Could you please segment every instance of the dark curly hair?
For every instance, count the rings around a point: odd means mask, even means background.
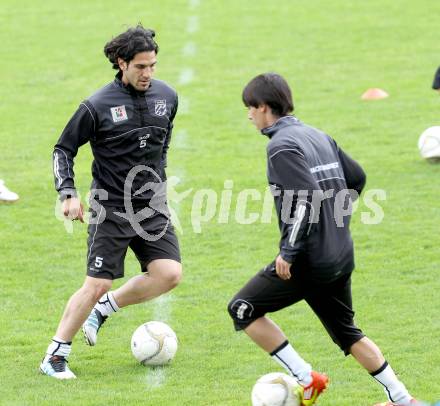
[[[104,54],[112,64],[113,69],[119,70],[118,59],[119,57],[128,63],[135,57],[135,55],[141,52],[148,52],[155,51],[157,55],[159,49],[158,44],[154,41],[155,31],[151,29],[145,29],[140,23],[136,27],[132,27],[111,40],[104,46]]]

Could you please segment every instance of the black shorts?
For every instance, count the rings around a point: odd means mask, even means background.
[[[288,280],[283,280],[276,274],[274,261],[258,273],[239,291],[229,304],[228,310],[234,321],[236,330],[242,330],[254,321],[268,313],[280,310],[304,299],[319,318],[334,342],[347,354],[351,346],[364,336],[361,330],[354,325],[354,312],[352,308],[351,283],[351,272],[328,284],[320,284],[294,275]]]
[[[95,278],[116,279],[124,276],[124,262],[128,246],[132,249],[140,263],[142,272],[146,272],[148,263],[156,259],[170,259],[180,262],[179,244],[170,220],[165,216],[159,213],[142,221],[134,227],[128,220],[114,214],[116,212],[124,212],[124,209],[102,207],[96,214],[99,224],[89,224],[88,231],[87,275]],[[103,222],[99,223],[104,218]]]

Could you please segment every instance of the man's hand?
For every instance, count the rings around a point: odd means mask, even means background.
[[[83,223],[84,223],[83,215],[84,211],[83,206],[80,200],[76,197],[71,197],[73,198],[67,198],[67,199],[63,201],[62,206],[63,215],[68,219],[73,220],[71,221],[78,219]]]
[[[276,268],[276,272],[279,277],[284,280],[287,280],[291,278],[290,268],[292,264],[286,261],[279,255],[278,255],[275,262]]]

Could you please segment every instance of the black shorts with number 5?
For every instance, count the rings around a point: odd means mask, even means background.
[[[88,231],[87,276],[106,279],[115,279],[124,277],[124,262],[128,246],[134,252],[140,263],[142,272],[147,272],[147,264],[156,259],[170,259],[180,262],[179,244],[170,220],[164,215],[157,213],[135,224],[115,214],[115,212],[124,213],[124,208],[117,208],[101,207],[95,214],[96,224],[89,224]]]

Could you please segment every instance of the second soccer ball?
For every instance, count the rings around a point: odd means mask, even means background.
[[[277,372],[267,374],[258,379],[252,390],[252,406],[300,406],[302,401],[303,388],[296,380],[296,379],[286,374]]]
[[[422,133],[418,141],[418,146],[420,153],[423,158],[428,160],[432,162],[436,162],[440,161],[440,126],[435,126],[427,129]]]

